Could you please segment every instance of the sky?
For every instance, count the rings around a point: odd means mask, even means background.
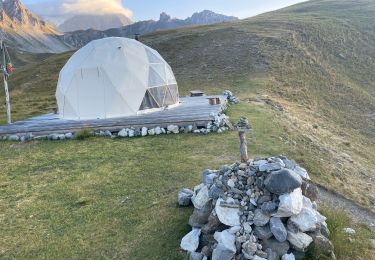
[[[157,20],[161,12],[165,12],[171,15],[172,17],[183,18],[190,16],[195,12],[207,9],[219,13],[236,16],[240,18],[247,18],[265,12],[274,10],[291,5],[296,3],[303,2],[303,0],[183,0],[92,0],[23,0],[23,3],[27,5],[31,10],[44,18],[58,23],[65,19],[70,15],[78,13],[102,13],[121,12],[131,17],[133,21],[146,20],[152,19]]]

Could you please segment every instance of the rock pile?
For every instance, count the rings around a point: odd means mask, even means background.
[[[224,96],[227,96],[227,99],[230,104],[238,104],[240,101],[231,91],[227,90],[226,89],[223,93]]]
[[[194,205],[194,211],[189,220],[192,231],[181,240],[181,248],[189,252],[191,259],[211,259],[215,260],[248,259],[260,260],[265,259],[280,259],[285,260],[302,259],[312,242],[326,255],[334,260],[333,245],[328,239],[329,233],[325,219],[318,211],[316,201],[318,193],[317,187],[309,182],[310,178],[306,170],[294,161],[282,156],[251,160],[246,163],[238,163],[224,166],[218,171],[206,170],[202,173],[203,183],[195,187],[193,191],[186,189],[181,190],[178,195],[178,202],[180,206]]]

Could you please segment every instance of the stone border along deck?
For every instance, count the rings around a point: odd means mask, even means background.
[[[232,128],[227,116],[224,113],[228,106],[229,96],[220,95],[221,104],[215,105],[210,105],[208,101],[209,96],[195,97],[181,97],[179,106],[161,111],[145,114],[120,118],[108,119],[86,120],[78,121],[61,119],[55,114],[49,114],[24,120],[8,125],[0,126],[0,140],[18,141],[39,140],[45,139],[56,140],[74,139],[77,133],[87,130],[95,135],[101,136],[118,137],[131,137],[151,135],[169,134],[171,133],[176,134],[181,132],[188,133],[199,133],[206,134],[212,132],[224,132]]]

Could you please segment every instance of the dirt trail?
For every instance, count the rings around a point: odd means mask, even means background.
[[[359,205],[353,201],[345,197],[318,184],[317,184],[319,191],[318,205],[323,205],[327,207],[343,211],[349,215],[353,220],[355,222],[360,224],[364,224],[368,226],[373,230],[375,230],[375,213]]]

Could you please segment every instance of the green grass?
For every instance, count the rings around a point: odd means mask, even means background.
[[[211,134],[206,136],[186,134],[128,139],[115,139],[94,137],[89,139],[68,141],[42,141],[26,143],[0,142],[1,155],[0,166],[2,170],[0,177],[0,217],[1,221],[0,258],[28,259],[33,258],[66,258],[83,259],[87,258],[114,259],[184,259],[185,253],[179,250],[179,241],[189,229],[187,222],[189,215],[193,212],[191,208],[179,208],[176,203],[177,191],[183,187],[193,187],[201,181],[201,172],[207,168],[217,168],[238,159],[238,138],[235,132],[222,134]],[[239,105],[231,107],[229,113],[234,121],[245,114],[253,124],[256,136],[249,140],[249,152],[253,155],[273,155],[282,153],[299,160],[309,162],[308,150],[296,152],[293,144],[287,144],[278,137],[283,131],[271,121],[278,113],[266,107],[243,103]],[[319,173],[319,168],[316,164],[312,173],[314,179]]]
[[[337,212],[332,209],[324,208],[320,211],[328,218],[327,222],[330,232],[330,239],[333,243],[335,250],[336,259],[347,260],[372,259],[374,251],[373,250],[373,246],[370,245],[370,239],[373,239],[374,233],[368,229],[368,227],[362,225],[354,224],[350,218],[346,215],[341,212]],[[306,256],[307,259],[316,260],[331,259],[323,255],[319,250],[312,245],[308,252]],[[344,228],[348,228],[348,227],[352,228],[357,232],[353,235],[350,235],[344,232]]]

